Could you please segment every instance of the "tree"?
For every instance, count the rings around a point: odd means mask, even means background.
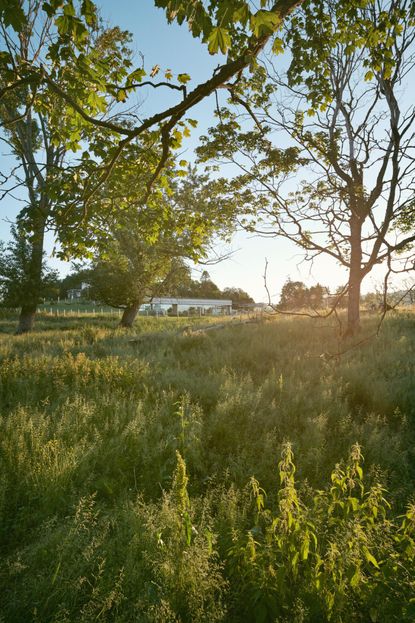
[[[56,298],[59,292],[59,279],[56,271],[48,268],[43,257],[39,279],[35,285],[30,279],[30,272],[28,268],[32,262],[33,250],[24,233],[15,226],[12,230],[12,241],[7,245],[1,242],[0,251],[0,300],[2,306],[12,308],[24,306],[28,300],[33,301],[37,304],[46,298]]]
[[[23,72],[27,79],[21,78],[14,90],[4,86],[0,100],[0,118],[3,143],[7,144],[17,164],[8,175],[2,174],[1,195],[3,199],[20,187],[25,189],[27,196],[18,218],[20,237],[25,235],[30,255],[24,265],[25,273],[20,274],[21,282],[15,287],[27,289],[25,295],[20,297],[22,302],[18,333],[29,331],[33,324],[42,286],[42,262],[46,229],[53,228],[62,243],[77,237],[75,231],[81,215],[68,209],[70,187],[65,186],[68,177],[77,168],[71,157],[80,146],[80,141],[88,140],[94,149],[96,145],[96,132],[86,128],[74,129],[68,121],[69,110],[67,105],[37,80],[27,78],[27,68],[37,61],[68,93],[77,87],[77,68],[73,54],[75,46],[70,37],[65,38],[67,50],[57,59],[56,50],[61,32],[59,18],[53,22],[41,2],[32,1],[25,4],[19,3],[20,17],[25,16],[18,37],[8,25],[5,15],[0,23],[7,51],[1,52],[0,75],[7,86],[14,72]],[[105,67],[109,76],[121,74],[130,61],[127,48],[128,34],[116,29],[99,30],[95,14],[83,12],[89,26],[84,28],[83,60],[93,72],[96,67]],[[103,112],[111,108],[111,100],[96,99],[90,83],[84,80],[83,85],[89,92],[89,111]],[[74,12],[70,18],[81,20]],[[68,3],[65,10],[70,12]]]
[[[327,291],[328,290],[318,283],[314,286],[311,286],[308,291],[308,302],[311,308],[315,309],[322,308],[324,300],[324,296]]]
[[[293,19],[290,38],[298,47],[292,49],[293,59],[287,76],[280,77],[271,65],[258,73],[245,100],[236,92],[233,99],[254,123],[253,128],[242,129],[241,115],[227,108],[219,112],[223,123],[212,129],[200,153],[203,160],[220,154],[222,159],[238,164],[243,173],[230,182],[223,180],[216,183],[220,195],[234,195],[236,205],[249,205],[247,227],[263,234],[287,237],[303,248],[309,261],[321,255],[333,258],[348,271],[348,299],[346,336],[359,330],[361,282],[375,265],[387,262],[390,270],[393,258],[410,248],[415,239],[412,223],[401,236],[396,227],[403,214],[408,224],[408,213],[413,205],[415,162],[412,151],[415,122],[415,109],[411,103],[404,110],[398,94],[406,82],[414,77],[414,5],[403,0],[365,3],[339,23],[336,3],[329,0],[308,3]],[[314,23],[317,10],[324,18],[310,40],[307,36]],[[292,176],[301,172],[302,180],[293,189]],[[283,149],[275,145],[275,136],[289,145]],[[370,42],[366,48],[360,47],[363,41]]]
[[[203,284],[209,282],[211,282],[211,278],[209,273],[207,270],[203,270],[200,277],[200,283]]]
[[[92,202],[97,192],[123,160],[123,153],[136,147],[134,165],[147,173],[142,184],[142,205],[151,202],[151,192],[170,160],[172,150],[180,147],[183,139],[196,124],[196,120],[184,118],[188,111],[250,65],[287,16],[302,0],[279,0],[270,9],[252,12],[248,2],[221,0],[208,8],[194,3],[159,0],[155,4],[165,9],[169,21],[188,22],[194,37],[206,39],[211,54],[229,52],[229,59],[210,78],[191,91],[187,91],[188,74],[182,73],[175,77],[166,69],[163,81],[153,81],[161,69],[155,64],[150,72],[142,65],[132,68],[131,55],[127,47],[128,35],[115,28],[96,34],[99,24],[95,4],[90,0],[83,0],[78,4],[72,0],[44,2],[33,0],[25,3],[14,0],[0,5],[0,26],[7,48],[0,54],[0,115],[15,156],[23,163],[25,184],[29,195],[28,205],[24,212],[27,230],[33,241],[33,258],[28,268],[34,288],[38,284],[46,223],[55,229],[65,255],[86,251],[82,224],[88,223]],[[137,123],[137,117],[127,101],[131,94],[143,88],[167,88],[180,94],[183,101]],[[21,313],[19,332],[32,328],[36,310],[35,302],[28,299]],[[65,152],[79,150],[84,149],[81,159],[64,164]],[[109,117],[114,103],[127,106],[127,112]],[[40,152],[45,155],[42,165],[38,165]],[[164,187],[168,181],[164,177],[160,182]],[[3,191],[4,198],[10,188]]]
[[[108,178],[125,148],[151,131],[153,144],[159,147],[158,162],[143,193],[143,202],[147,200],[152,183],[156,180],[169,159],[171,149],[179,147],[183,138],[197,122],[184,119],[189,110],[246,69],[255,65],[256,58],[283,23],[285,19],[303,0],[279,0],[269,4],[270,8],[253,11],[248,0],[220,0],[206,7],[201,3],[172,0],[156,0],[155,4],[165,10],[168,21],[187,22],[194,37],[203,39],[207,43],[210,54],[228,53],[228,60],[213,72],[213,76],[188,93],[186,85],[191,77],[185,73],[178,74],[176,82],[170,70],[164,72],[164,80],[157,82],[153,80],[160,72],[159,64],[154,65],[150,73],[142,65],[127,72],[132,63],[120,56],[122,67],[108,73],[107,63],[92,62],[88,54],[89,30],[96,25],[96,9],[92,0],[83,0],[77,12],[73,0],[61,2],[54,0],[49,3],[29,2],[27,12],[21,5],[13,17],[8,9],[0,9],[4,35],[9,31],[19,34],[33,31],[32,17],[42,15],[55,26],[56,35],[53,39],[41,37],[46,48],[43,54],[37,53],[20,61],[13,52],[8,51],[0,58],[0,70],[6,79],[4,88],[0,89],[0,99],[28,84],[33,90],[44,92],[65,103],[67,111],[65,122],[65,135],[78,142],[83,128],[92,126],[104,130],[107,141],[100,145],[99,160],[93,162],[87,157],[88,163],[95,171],[95,176],[78,176],[79,200],[86,205],[98,189]],[[116,98],[120,104],[126,103],[131,94],[145,87],[166,88],[180,93],[182,101],[177,104],[138,122],[136,115],[127,112],[123,118],[103,119],[101,114],[108,111],[106,97]],[[60,71],[69,63],[73,69],[71,86],[60,80]],[[52,68],[44,65],[45,57],[53,62]]]
[[[169,283],[169,288],[166,294],[168,296],[175,297],[179,298],[189,296],[189,292],[191,292],[194,282],[192,279],[191,269],[187,264],[183,263],[181,270],[177,272],[177,279]]]
[[[243,309],[247,305],[253,304],[254,301],[250,295],[241,288],[231,287],[226,287],[222,292],[222,297],[232,300],[232,307],[235,309]]]
[[[307,289],[304,283],[299,281],[291,281],[289,278],[286,283],[282,287],[279,306],[283,309],[304,308],[307,304]]]
[[[303,282],[299,281],[292,281],[288,279],[282,288],[280,298],[279,308],[284,310],[304,308],[308,308],[317,309],[323,306],[324,288],[320,284],[307,288]]]
[[[185,260],[199,261],[208,255],[213,236],[225,236],[232,226],[225,203],[219,204],[212,202],[206,186],[206,178],[190,167],[186,177],[173,180],[166,191],[159,193],[157,210],[143,209],[140,203],[139,190],[135,191],[137,175],[131,180],[129,175],[115,176],[102,188],[102,201],[117,201],[121,209],[109,225],[104,212],[96,211],[90,223],[95,236],[95,252],[89,280],[92,286],[92,295],[111,305],[125,308],[121,326],[131,326],[144,299],[184,289],[191,281]],[[214,284],[209,279],[198,284],[202,297]]]
[[[144,301],[167,292],[170,284],[174,284],[184,267],[180,259],[181,250],[178,245],[174,251],[171,239],[160,237],[156,243],[150,244],[141,240],[134,229],[124,229],[116,232],[113,242],[109,245],[104,253],[97,255],[92,264],[90,279],[93,297],[112,306],[124,309],[120,323],[121,327],[131,327],[140,307]]]
[[[112,53],[103,54],[99,46],[91,45],[91,37],[97,26],[96,8],[92,0],[37,1],[3,0],[0,5],[0,23],[7,47],[0,55],[0,100],[5,105],[16,97],[19,101],[15,113],[6,123],[13,124],[30,117],[33,111],[45,113],[55,109],[55,119],[61,120],[49,137],[49,144],[57,142],[74,150],[83,147],[82,157],[62,169],[61,163],[54,170],[65,174],[62,181],[58,175],[47,176],[46,184],[36,175],[37,182],[44,188],[49,187],[46,197],[55,203],[57,209],[49,217],[49,225],[57,229],[64,254],[80,253],[84,236],[81,225],[89,222],[92,201],[100,189],[124,160],[122,154],[134,145],[137,151],[136,167],[147,174],[142,185],[141,203],[157,210],[157,193],[153,196],[154,185],[158,183],[164,188],[169,181],[161,175],[170,162],[172,154],[196,125],[196,120],[185,117],[193,107],[219,89],[228,87],[237,98],[242,88],[244,69],[255,70],[257,57],[272,40],[275,53],[281,52],[285,43],[280,36],[282,26],[304,0],[262,0],[258,11],[246,0],[220,0],[207,4],[184,0],[156,0],[155,5],[164,9],[168,20],[188,24],[193,36],[206,42],[210,53],[227,53],[227,60],[215,70],[211,77],[191,90],[186,86],[191,78],[184,72],[174,77],[168,69],[164,71],[162,80],[155,79],[161,71],[157,64],[147,71],[143,64],[134,67],[121,37],[115,44],[109,36]],[[130,107],[130,96],[141,89],[169,88],[183,98],[180,102],[141,120]],[[357,0],[343,0],[335,3],[338,29],[327,38],[331,43],[344,35],[343,17],[355,14],[361,3]],[[311,10],[305,40],[315,37],[313,27],[324,21],[324,12]],[[313,54],[302,67],[309,71],[317,67],[321,54]],[[42,215],[31,220],[27,227],[31,233],[41,229]],[[36,38],[24,55],[19,52],[20,42]],[[378,42],[360,37],[359,44],[375,49]],[[39,271],[39,251],[33,264],[33,279]],[[43,237],[38,233],[33,233],[37,240],[36,249],[42,249]],[[34,310],[32,305],[25,312],[33,320]],[[117,109],[111,117],[112,106],[116,101]],[[296,46],[303,51],[307,44],[300,45]],[[102,37],[103,45],[109,37]],[[358,35],[358,24],[353,32]]]
[[[200,280],[192,280],[190,268],[188,266],[185,272],[181,272],[180,279],[176,285],[169,288],[170,295],[186,298],[224,298],[223,294],[219,288],[211,279],[208,271],[204,270],[201,275]]]
[[[209,278],[201,280],[197,286],[195,292],[198,297],[205,298],[222,298],[222,293],[219,287]]]

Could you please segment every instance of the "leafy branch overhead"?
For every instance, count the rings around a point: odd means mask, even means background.
[[[90,48],[90,37],[98,23],[96,8],[91,0],[76,3],[72,0],[45,3],[37,10],[44,13],[44,18],[53,22],[58,36],[43,50],[42,59],[50,59],[50,63],[42,62],[35,54],[17,64],[9,51],[2,53],[0,64],[5,86],[0,89],[0,98],[25,84],[36,90],[36,105],[40,107],[50,94],[61,99],[65,106],[65,138],[73,149],[79,149],[81,139],[86,141],[92,128],[102,130],[105,137],[92,180],[84,181],[80,199],[85,205],[111,173],[125,147],[148,132],[157,132],[154,137],[161,147],[160,158],[142,201],[147,201],[152,185],[167,162],[171,150],[180,146],[183,135],[189,132],[189,124],[177,129],[178,122],[185,122],[185,116],[194,106],[233,79],[239,80],[244,70],[255,67],[257,57],[269,40],[274,39],[274,52],[282,52],[285,42],[274,34],[287,22],[288,28],[285,38],[295,52],[291,70],[293,83],[304,72],[310,73],[310,80],[318,81],[312,95],[314,102],[328,97],[327,77],[324,68],[329,50],[347,37],[349,46],[369,46],[372,51],[373,67],[379,45],[388,35],[390,28],[398,27],[397,18],[394,14],[370,30],[358,17],[356,0],[334,3],[341,27],[334,32],[328,23],[320,0],[308,3],[300,17],[295,11],[289,24],[287,20],[303,0],[261,1],[260,10],[254,10],[249,2],[242,0],[221,0],[207,7],[200,1],[158,0],[154,3],[165,11],[168,20],[187,24],[193,36],[203,41],[211,54],[227,54],[227,58],[209,78],[191,90],[186,89],[191,78],[185,73],[178,74],[174,84],[170,70],[165,70],[165,80],[152,82],[159,72],[158,64],[149,72],[142,66],[134,68],[126,45],[120,46],[117,63],[112,56],[101,57],[99,49]],[[136,117],[128,114],[109,117],[111,101],[126,103],[131,93],[144,86],[168,88],[182,92],[182,101],[137,122]],[[20,3],[2,0],[0,14],[6,29],[18,32],[30,29],[29,16],[22,11]],[[381,59],[391,72],[393,59]],[[305,31],[308,37],[299,39],[299,33]],[[10,6],[20,7],[12,14]]]
[[[90,0],[79,3],[69,1],[44,3],[37,13],[44,12],[43,20],[52,22],[57,32],[51,43],[44,45],[41,55],[28,56],[16,65],[16,58],[10,51],[2,53],[0,65],[4,86],[0,90],[0,99],[25,85],[36,92],[35,106],[39,108],[46,106],[45,99],[59,97],[65,108],[65,128],[59,128],[59,139],[64,138],[73,150],[80,149],[80,141],[87,142],[94,128],[102,132],[103,138],[95,166],[95,176],[88,171],[88,178],[94,177],[93,181],[84,181],[81,202],[86,204],[112,171],[125,147],[149,132],[157,132],[152,138],[161,146],[159,162],[154,168],[154,175],[143,197],[143,201],[148,199],[151,186],[167,163],[171,149],[179,147],[191,124],[185,122],[185,115],[197,104],[252,64],[274,32],[301,0],[280,0],[268,8],[252,13],[247,2],[217,2],[215,8],[204,9],[202,3],[155,2],[165,10],[169,20],[186,21],[194,36],[206,42],[211,53],[228,53],[228,58],[211,77],[191,90],[186,89],[191,77],[184,72],[177,75],[175,83],[169,69],[164,72],[165,81],[153,82],[160,70],[156,64],[149,73],[143,66],[133,67],[127,39],[121,42],[121,31],[117,56],[102,55],[99,47],[90,48],[91,37],[98,24],[96,7]],[[122,119],[118,113],[109,118],[112,102],[126,103],[131,93],[144,86],[168,88],[182,92],[182,100],[174,105],[137,122],[137,118],[127,113]],[[12,21],[9,16],[9,3],[2,3],[1,14],[6,31],[30,32],[30,16],[20,12]]]

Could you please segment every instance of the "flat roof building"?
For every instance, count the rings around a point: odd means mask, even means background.
[[[168,297],[149,297],[142,307],[153,309],[156,309],[165,306],[171,307],[171,311],[173,315],[177,315],[179,311],[179,307],[191,308],[195,308],[201,311],[211,310],[212,314],[219,314],[230,315],[232,310],[232,300],[226,299],[216,299]]]

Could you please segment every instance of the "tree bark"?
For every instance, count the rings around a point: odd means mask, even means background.
[[[16,335],[24,334],[31,331],[34,324],[37,306],[35,305],[23,305],[20,313],[18,326],[16,330]]]
[[[351,250],[349,276],[348,291],[347,326],[343,337],[350,337],[356,334],[360,329],[360,298],[361,284],[363,276],[361,267],[362,257],[362,243],[361,239],[362,227],[362,220],[354,215],[350,218],[350,244]]]
[[[16,334],[20,334],[28,332],[32,330],[34,323],[39,299],[42,280],[43,250],[44,245],[45,223],[44,218],[37,217],[34,221],[34,229],[31,242],[31,253],[25,277],[25,300],[22,305]]]
[[[120,326],[124,328],[131,328],[138,313],[141,302],[137,302],[139,303],[134,303],[130,305],[125,308],[120,322]]]

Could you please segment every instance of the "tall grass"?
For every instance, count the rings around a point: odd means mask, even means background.
[[[415,447],[414,316],[398,314],[387,319],[380,337],[338,359],[320,355],[338,350],[334,330],[322,322],[285,318],[259,325],[236,325],[207,333],[181,335],[176,330],[190,324],[189,319],[139,318],[137,339],[116,329],[114,318],[41,319],[33,335],[12,337],[12,318],[0,319],[1,386],[0,451],[0,614],[5,622],[145,621],[164,622],[225,621],[414,621],[415,594],[411,570],[414,554],[414,510]],[[362,333],[371,333],[373,321],[368,318]]]

